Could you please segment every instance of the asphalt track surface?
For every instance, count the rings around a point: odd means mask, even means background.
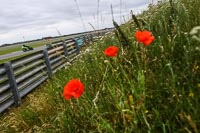
[[[27,52],[19,51],[13,52],[8,54],[2,55],[0,55],[0,60],[4,60],[5,59],[14,57],[22,55],[30,52],[37,51],[41,50],[45,48],[45,46],[41,46],[41,47],[34,48],[34,50],[26,51]]]
[[[41,47],[34,48],[34,50],[26,51],[27,52],[19,51],[13,52],[8,54],[2,55],[0,55],[0,60],[2,60],[14,57],[22,55],[27,53],[41,50],[45,48],[45,46],[41,46]],[[65,39],[74,38],[78,36],[83,35],[85,34],[83,33],[79,33],[81,34],[74,35],[70,35]]]
[[[0,55],[0,60],[2,60],[14,57],[19,56],[25,54],[29,52],[37,51],[41,50],[45,48],[45,46],[41,46],[41,47],[34,48],[34,50],[24,52],[22,51],[18,51],[3,55]],[[74,35],[70,35],[69,34],[68,39],[70,38],[74,38],[81,35],[84,35],[86,33],[80,33],[78,34]]]

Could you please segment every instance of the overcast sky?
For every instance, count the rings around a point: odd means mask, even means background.
[[[129,18],[130,10],[132,10],[135,14],[140,12],[146,9],[148,5],[152,0],[121,0],[121,7],[120,4],[120,0],[99,0],[99,18],[97,15],[98,0],[75,0],[57,0],[1,0],[0,9],[0,45],[6,43],[11,43],[24,41],[35,39],[39,39],[43,37],[50,36],[58,36],[57,29],[59,30],[62,35],[87,31],[93,30],[89,23],[91,23],[96,29],[99,28],[112,27],[112,18],[110,6],[112,4],[114,15],[114,19],[119,23],[123,23],[124,21],[123,17],[120,21],[120,14],[125,17],[126,22]],[[85,29],[79,15],[79,11],[77,8],[76,1],[80,10],[85,27]]]

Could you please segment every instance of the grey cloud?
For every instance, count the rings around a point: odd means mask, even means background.
[[[0,41],[1,39],[1,35],[7,33],[6,35],[12,32],[13,35],[15,31],[22,29],[45,29],[45,27],[51,27],[51,25],[68,21],[80,22],[81,25],[79,14],[74,0],[1,0],[0,11]],[[96,19],[97,13],[97,6],[98,0],[76,0],[78,4],[83,18],[86,23],[92,20],[88,20],[88,18],[92,19]],[[100,0],[99,11],[99,15],[108,17],[111,13],[110,5],[112,4],[113,8],[115,14],[119,14],[120,0],[116,1],[116,0]],[[128,14],[130,9],[133,9],[145,4],[147,4],[149,0],[122,0],[121,11],[123,14],[127,13]],[[79,31],[77,29],[73,31]],[[76,27],[82,27],[78,26]]]

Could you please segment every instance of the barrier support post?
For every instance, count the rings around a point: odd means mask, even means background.
[[[46,47],[43,51],[45,63],[47,67],[48,75],[50,78],[52,75],[52,70],[49,57],[48,56],[48,52]]]
[[[10,62],[7,62],[3,65],[5,65],[6,72],[10,83],[10,87],[13,94],[14,100],[15,105],[18,106],[21,104],[21,99],[20,94],[19,94],[17,85],[13,70],[12,66]]]

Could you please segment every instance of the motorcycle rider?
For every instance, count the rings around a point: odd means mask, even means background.
[[[22,47],[22,51],[26,52],[25,51],[33,50],[33,48],[27,45],[23,44]]]

